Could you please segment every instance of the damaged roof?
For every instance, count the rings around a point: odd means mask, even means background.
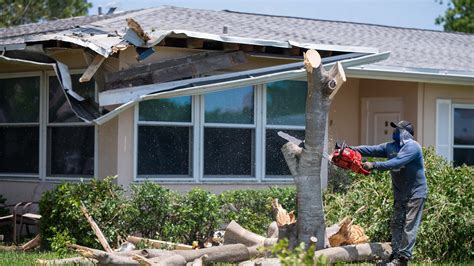
[[[202,32],[203,38],[217,36],[224,41],[229,40],[233,42],[253,40],[267,41],[265,45],[282,45],[286,42],[289,46],[308,47],[312,44],[335,50],[349,48],[356,52],[376,48],[379,52],[390,51],[392,55],[386,60],[372,65],[383,67],[392,67],[423,70],[428,69],[474,73],[474,34],[450,33],[438,31],[395,27],[358,23],[245,13],[240,12],[203,10],[168,6],[156,7],[107,15],[100,15],[67,19],[0,29],[0,46],[10,45],[50,40],[60,40],[72,42],[91,49],[106,56],[112,52],[111,47],[124,42],[120,35],[125,34],[126,18],[134,18],[150,36],[158,37],[167,34],[179,34],[193,37]],[[222,33],[225,25],[227,33]]]

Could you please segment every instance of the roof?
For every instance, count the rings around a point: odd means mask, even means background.
[[[347,47],[376,48],[381,52],[390,51],[391,55],[389,59],[377,63],[371,66],[392,67],[413,69],[466,72],[474,73],[474,34],[450,33],[438,31],[384,26],[378,25],[302,18],[282,16],[265,15],[228,11],[217,11],[185,8],[169,6],[156,7],[107,15],[100,15],[59,20],[37,24],[19,26],[0,30],[0,45],[13,44],[35,39],[32,35],[51,33],[69,34],[73,31],[87,32],[92,31],[96,36],[101,35],[102,39],[93,44],[110,52],[112,47],[105,47],[122,41],[116,33],[124,32],[126,25],[125,18],[133,17],[148,32],[184,31],[203,33],[227,37],[231,36],[250,39],[269,40],[281,42]],[[223,26],[227,26],[228,34],[223,34]],[[35,41],[51,38],[51,34],[46,38],[40,38]],[[110,38],[105,42],[102,38]],[[80,36],[83,42],[84,37]]]

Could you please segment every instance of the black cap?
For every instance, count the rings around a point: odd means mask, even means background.
[[[410,122],[403,120],[396,124],[393,122],[390,123],[390,125],[394,128],[398,128],[407,130],[411,135],[414,135],[414,132],[412,124]]]

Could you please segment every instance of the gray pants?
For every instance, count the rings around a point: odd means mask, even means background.
[[[416,199],[411,199],[407,201],[394,201],[394,211],[391,223],[392,243],[392,256],[395,258],[402,256],[409,260],[412,255],[412,252],[414,247],[417,233],[421,222],[422,212],[425,200],[424,198],[420,198]]]

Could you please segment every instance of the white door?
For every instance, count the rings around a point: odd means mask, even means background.
[[[389,141],[391,140],[392,130],[390,126],[390,122],[397,122],[401,119],[403,119],[403,102],[402,98],[362,98],[361,123],[361,144],[374,145]]]
[[[395,122],[395,123],[400,120],[400,113],[375,113],[374,116],[374,143],[378,144],[388,142],[392,140],[392,135],[393,129],[390,125],[390,122]]]

